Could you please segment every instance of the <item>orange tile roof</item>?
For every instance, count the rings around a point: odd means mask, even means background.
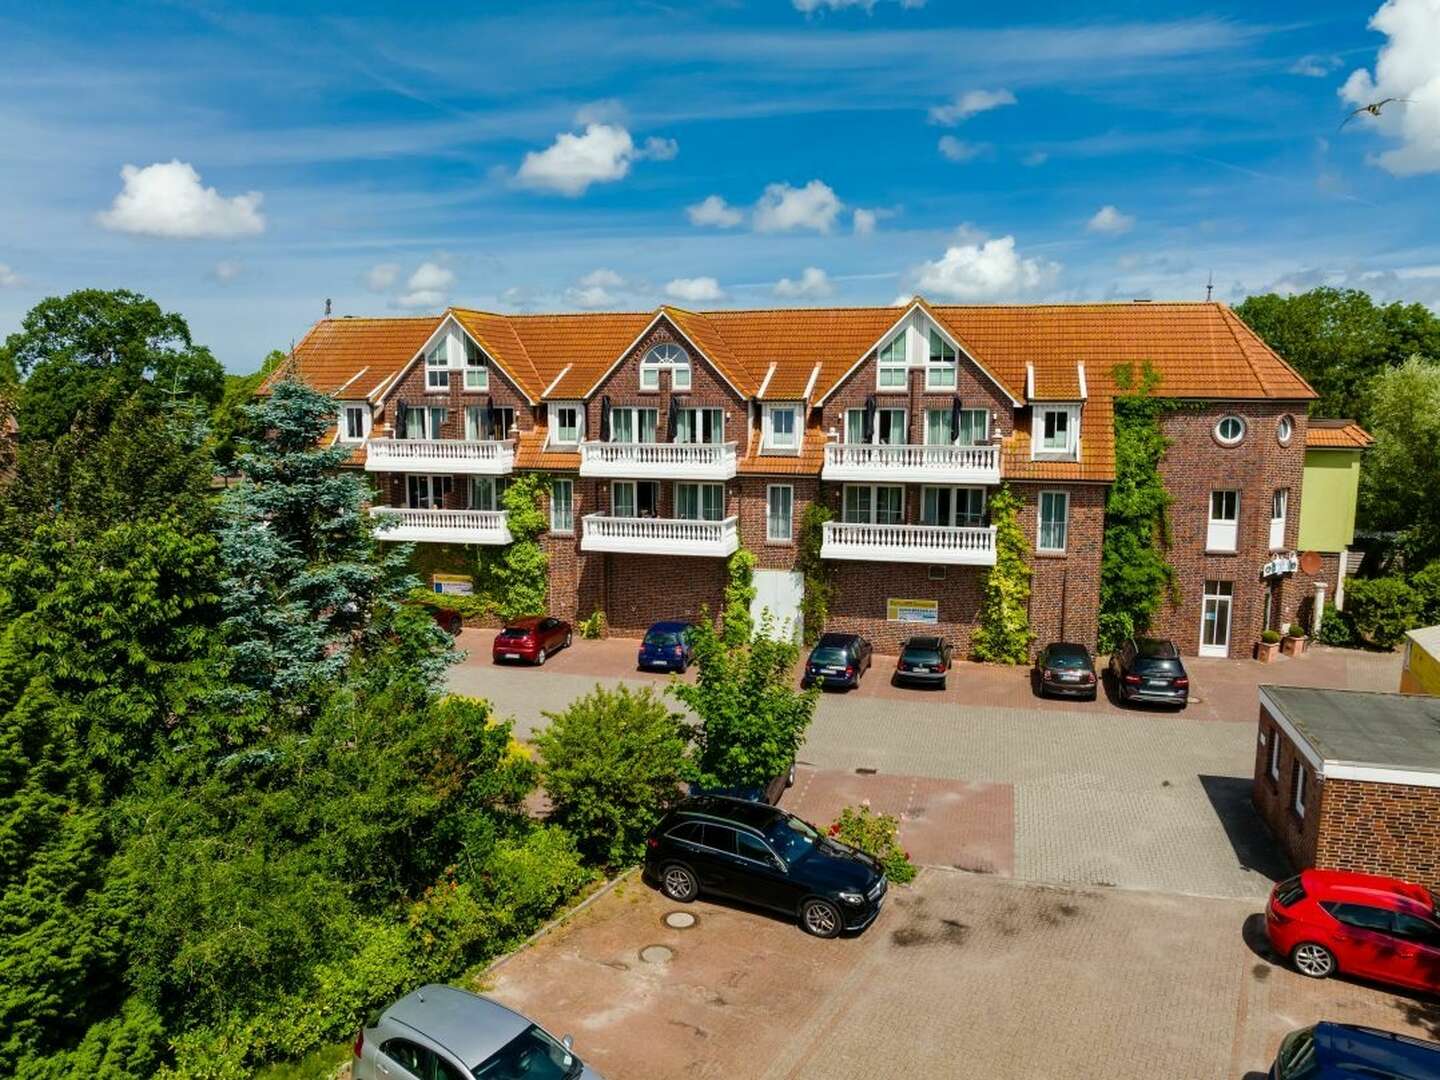
[[[1347,419],[1324,419],[1310,418],[1307,425],[1306,448],[1365,450],[1373,444],[1374,438],[1355,421]]]
[[[314,388],[326,393],[335,393],[344,387],[344,396],[358,398],[368,396],[412,359],[439,325],[441,316],[383,318],[329,318],[316,323],[294,349],[291,358],[271,372],[258,391],[266,394],[272,385],[292,371]]]
[[[749,475],[802,475],[817,476],[823,467],[826,436],[819,424],[808,424],[803,434],[800,454],[789,455],[746,453],[741,447],[742,456],[737,463],[737,473]]]
[[[504,315],[532,361],[538,377],[532,395],[538,399],[549,389],[550,398],[580,398],[587,394],[596,382],[655,318],[654,312],[544,315]]]

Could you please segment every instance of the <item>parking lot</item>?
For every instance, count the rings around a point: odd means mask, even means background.
[[[1285,1032],[1325,1017],[1433,1037],[1440,1036],[1440,1004],[1346,981],[1312,982],[1270,960],[1258,946],[1256,902],[1098,888],[1058,888],[932,868],[909,887],[894,889],[880,918],[865,934],[829,942],[812,939],[784,919],[703,901],[679,907],[631,876],[564,926],[494,968],[480,987],[559,1032],[575,1035],[577,1051],[611,1080],[659,1077],[872,1078],[929,1076],[1230,1078],[1263,1074]],[[676,929],[664,917],[677,910],[696,916],[695,926]]]

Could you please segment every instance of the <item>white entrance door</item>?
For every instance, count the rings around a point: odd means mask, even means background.
[[[1203,656],[1227,657],[1229,648],[1233,583],[1228,581],[1208,580],[1205,584],[1199,654]]]
[[[768,611],[773,625],[772,635],[778,639],[798,640],[802,627],[801,606],[804,584],[803,573],[779,570],[755,570],[754,575],[755,597],[752,603],[751,615],[758,631],[763,613]]]

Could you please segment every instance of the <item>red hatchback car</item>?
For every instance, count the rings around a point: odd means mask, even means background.
[[[1275,886],[1266,908],[1266,927],[1271,946],[1306,976],[1322,979],[1337,972],[1423,991],[1440,991],[1440,920],[1434,895],[1423,887],[1392,878],[1336,870],[1308,870]]]
[[[534,616],[516,620],[508,624],[497,634],[492,647],[493,662],[522,661],[543,665],[548,657],[560,649],[569,647],[572,641],[572,630],[569,622],[550,616]]]

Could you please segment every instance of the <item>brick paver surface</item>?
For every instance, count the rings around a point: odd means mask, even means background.
[[[792,1080],[933,1076],[1234,1078],[1264,1072],[1285,1032],[1323,1018],[1367,1024],[1434,1038],[1440,1035],[1440,1003],[1345,981],[1311,982],[1265,957],[1254,948],[1257,903],[1099,888],[1057,888],[928,869],[912,888],[892,890],[888,907],[866,934],[833,942],[811,940],[789,921],[704,900],[686,908],[700,918],[692,929],[672,930],[661,919],[676,906],[633,880],[492,973],[485,986],[494,996],[536,1017],[554,1031],[575,1033],[577,1051],[611,1080],[687,1077]],[[667,963],[645,963],[639,953],[655,943],[673,950]]]

